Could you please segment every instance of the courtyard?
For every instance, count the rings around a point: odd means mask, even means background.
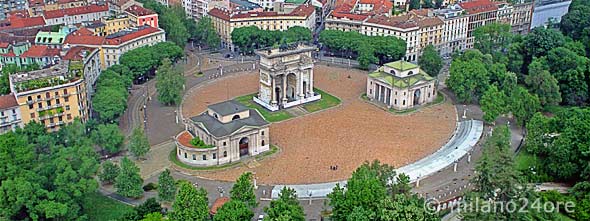
[[[338,106],[271,124],[270,129],[271,143],[281,149],[279,153],[269,158],[257,162],[255,167],[241,166],[212,172],[190,171],[191,174],[210,179],[232,181],[245,171],[256,172],[257,182],[265,184],[297,184],[318,183],[343,180],[349,177],[353,170],[365,161],[377,160],[398,167],[411,163],[425,157],[434,152],[447,142],[455,128],[456,112],[450,101],[425,108],[412,114],[398,115],[390,113],[364,101],[360,97],[365,91],[367,74],[363,71],[318,65],[314,68],[315,87],[341,99],[342,103]],[[258,72],[252,72],[219,79],[202,85],[188,92],[182,106],[183,117],[195,116],[204,111],[207,105],[258,92]],[[337,170],[331,170],[330,166],[337,166]]]

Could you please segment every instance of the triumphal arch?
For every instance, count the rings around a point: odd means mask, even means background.
[[[312,57],[312,52],[316,50],[316,46],[311,46],[304,44],[297,43],[290,45],[283,45],[278,48],[272,48],[255,51],[260,56],[259,89],[258,95],[253,98],[255,102],[272,111],[276,111],[282,108],[289,108],[297,105],[314,101],[321,99],[321,95],[313,90],[314,83],[313,79],[314,74],[313,69],[314,65]]]

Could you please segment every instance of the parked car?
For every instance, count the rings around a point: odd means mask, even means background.
[[[264,215],[259,215],[257,221],[263,221],[264,219]]]

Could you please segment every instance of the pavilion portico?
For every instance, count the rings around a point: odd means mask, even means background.
[[[311,53],[316,48],[304,45],[295,45],[288,48],[273,49],[258,51],[257,54],[261,56],[260,65],[260,75],[259,94],[254,99],[254,101],[272,111],[278,110],[281,108],[286,108],[320,99],[321,95],[314,93],[313,88],[313,61],[311,58]]]

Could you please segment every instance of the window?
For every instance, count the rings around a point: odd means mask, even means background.
[[[261,145],[264,146],[265,146],[265,142],[266,141],[262,140]]]
[[[223,153],[223,157],[227,157],[227,151],[224,151]]]
[[[184,158],[187,158],[187,153],[185,151],[184,156]]]
[[[226,146],[226,142],[223,142],[223,146]]]
[[[70,110],[70,106],[68,105],[66,105],[65,108],[68,112]]]
[[[217,157],[216,153],[213,153],[212,155],[212,159],[216,159]]]
[[[31,113],[30,115],[32,120],[33,119],[35,118],[35,113]]]
[[[38,103],[38,108],[42,108],[42,103]]]
[[[194,153],[192,156],[193,160],[196,160],[196,155]]]
[[[265,136],[263,135],[265,134],[264,131],[261,131],[261,135]]]
[[[72,118],[71,114],[67,114],[66,118],[69,120],[73,119]]]
[[[207,160],[207,156],[206,155],[202,155],[202,160]]]

